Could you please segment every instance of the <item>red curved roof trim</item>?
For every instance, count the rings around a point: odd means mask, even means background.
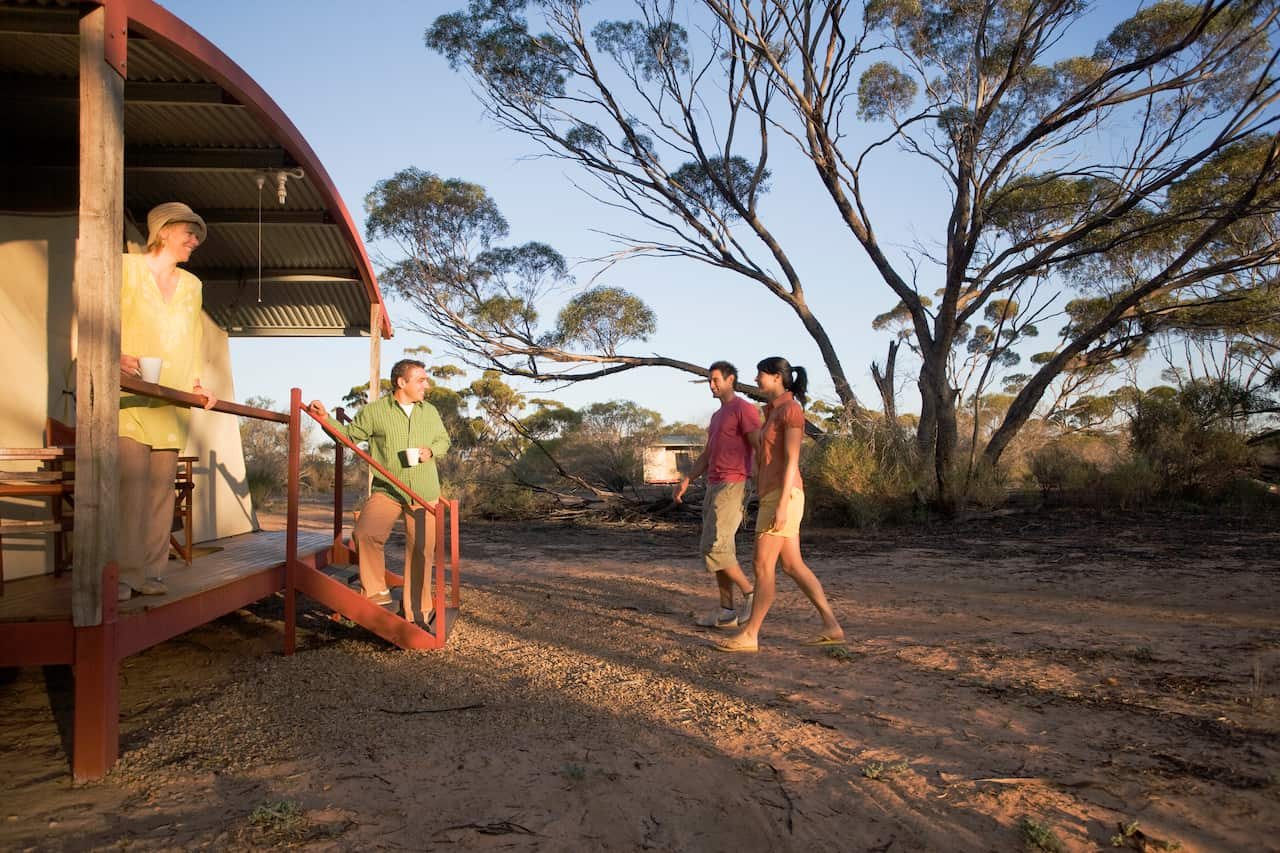
[[[308,179],[316,183],[342,226],[343,235],[356,256],[365,287],[371,301],[382,306],[382,333],[384,338],[391,338],[393,331],[371,263],[362,240],[339,193],[318,157],[292,122],[268,94],[240,67],[210,42],[177,17],[151,0],[98,0],[105,5],[127,4],[129,25],[152,40],[164,44],[200,70],[234,97],[259,121],[272,132],[282,146],[305,171]]]

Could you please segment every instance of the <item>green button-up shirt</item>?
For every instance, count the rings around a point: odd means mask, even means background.
[[[425,500],[434,501],[441,495],[436,460],[449,450],[451,443],[437,409],[425,401],[413,404],[411,416],[407,416],[393,395],[388,395],[364,406],[350,423],[344,426],[330,416],[328,425],[356,443],[367,442],[371,457]],[[384,493],[406,505],[413,501],[374,469],[372,489]],[[408,466],[404,450],[409,447],[430,447],[432,455],[415,466]]]

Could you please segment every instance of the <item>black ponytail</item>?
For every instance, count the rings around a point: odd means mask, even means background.
[[[807,390],[808,382],[806,369],[801,366],[793,366],[794,376],[790,390],[795,398],[803,408],[807,399]]]
[[[757,365],[757,371],[781,377],[784,390],[791,392],[796,401],[803,407],[807,398],[807,390],[808,382],[806,369],[801,366],[792,367],[784,357],[775,356],[761,360]]]

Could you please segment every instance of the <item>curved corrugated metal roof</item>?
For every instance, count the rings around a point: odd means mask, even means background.
[[[157,203],[184,200],[207,219],[210,234],[189,265],[205,282],[205,307],[232,335],[368,334],[370,305],[383,303],[371,262],[345,204],[317,156],[287,116],[248,74],[197,32],[151,0],[97,0],[102,6],[122,5],[127,12],[128,30],[124,115],[126,217],[145,227],[146,212]],[[78,3],[67,0],[0,0],[0,109],[6,117],[6,132],[0,136],[0,211],[75,210],[78,181]],[[276,202],[274,172],[300,170],[305,177],[288,179],[286,204]],[[263,302],[257,302],[259,267],[263,270]],[[382,334],[389,337],[392,329],[384,308]],[[256,181],[261,174],[267,179],[260,193]],[[245,288],[252,289],[252,305],[244,299]],[[260,198],[262,239],[258,243]]]

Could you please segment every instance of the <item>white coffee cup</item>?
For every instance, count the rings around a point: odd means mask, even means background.
[[[420,458],[420,450],[416,447],[408,447],[405,452],[407,464],[411,467],[419,464]]]
[[[158,357],[139,357],[139,361],[141,377],[143,381],[151,383],[157,383],[159,382],[163,359]]]

